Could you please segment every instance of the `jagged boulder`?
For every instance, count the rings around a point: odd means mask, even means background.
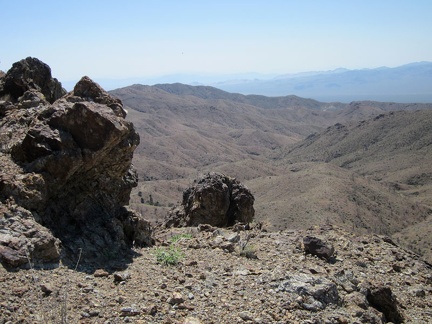
[[[184,191],[182,205],[172,210],[169,215],[165,223],[166,227],[191,226],[197,226],[200,224],[208,224],[219,227],[231,226],[238,222],[243,223],[250,223],[254,217],[254,197],[248,188],[235,179],[219,173],[208,173],[197,181],[195,185],[189,188]]]
[[[11,99],[3,102],[4,114],[0,119],[0,159],[2,166],[0,173],[0,202],[2,206],[0,218],[5,230],[0,231],[0,258],[13,266],[27,262],[22,256],[21,246],[30,245],[29,254],[25,257],[46,262],[60,255],[58,247],[60,240],[66,260],[79,253],[82,261],[110,259],[115,255],[123,255],[132,244],[152,245],[150,224],[139,215],[125,207],[129,202],[131,189],[137,185],[137,175],[131,164],[133,153],[139,142],[139,137],[132,124],[124,119],[125,113],[119,100],[112,97],[88,77],[82,78],[71,93],[58,99],[60,83],[54,79],[49,80],[50,71],[45,64],[36,59],[28,58],[13,65],[3,80],[15,80],[3,83],[3,99]],[[39,226],[30,227],[33,232],[40,233],[42,227],[46,231],[44,241],[51,242],[45,246],[52,250],[57,247],[57,252],[46,255],[40,251],[38,240],[29,240],[10,220],[10,206],[17,206],[25,211],[26,223],[37,222]],[[21,237],[20,245],[13,244],[12,237]],[[38,71],[43,74],[32,79]],[[30,230],[25,225],[23,229]]]
[[[323,309],[328,305],[332,304],[336,305],[340,303],[340,299],[336,285],[331,281],[325,278],[319,277],[312,277],[305,274],[295,274],[288,276],[283,281],[271,283],[271,286],[279,291],[293,293],[301,296],[300,303],[304,309],[317,312],[316,311]]]
[[[16,205],[12,205],[6,206],[0,203],[0,233],[0,257],[6,263],[13,266],[17,266],[26,263],[30,263],[32,258],[47,261],[54,261],[58,259],[60,255],[60,241],[54,237],[48,229],[37,223],[29,211]]]
[[[35,90],[39,92],[45,96],[46,100],[51,103],[66,94],[66,90],[62,88],[61,83],[56,79],[51,77],[51,70],[49,66],[36,58],[29,57],[13,64],[12,68],[6,74],[0,85],[0,96],[9,95],[14,100],[18,100],[26,91]]]
[[[382,285],[375,286],[371,286],[366,289],[366,297],[369,303],[375,308],[383,314],[385,318],[385,322],[391,322],[397,324],[404,322],[404,316],[399,304],[397,300],[390,287]]]
[[[328,244],[327,244],[320,239],[316,237],[307,236],[303,238],[303,244],[304,250],[305,252],[319,257],[326,260],[330,260],[335,252],[334,247]]]

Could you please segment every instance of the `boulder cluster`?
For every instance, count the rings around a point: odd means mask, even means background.
[[[137,185],[137,175],[131,164],[133,153],[139,142],[139,136],[131,123],[125,120],[126,113],[120,100],[112,97],[88,77],[83,77],[69,94],[56,79],[52,78],[49,66],[35,58],[29,57],[16,63],[0,80],[0,158],[1,162],[0,179],[0,259],[5,265],[16,266],[32,262],[57,262],[61,257],[72,261],[78,259],[92,261],[111,258],[127,250],[133,245],[151,245],[151,231],[149,223],[128,207],[131,189]]]

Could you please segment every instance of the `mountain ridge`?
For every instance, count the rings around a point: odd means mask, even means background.
[[[224,90],[246,94],[252,93],[273,96],[283,95],[288,93],[303,97],[311,98],[327,102],[338,101],[347,102],[359,100],[369,100],[403,102],[432,102],[432,62],[416,62],[392,68],[384,67],[369,69],[348,70],[340,69],[328,71],[285,76],[281,76],[268,80],[255,80],[244,82],[213,83],[212,85]]]

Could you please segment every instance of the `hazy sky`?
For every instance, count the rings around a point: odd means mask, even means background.
[[[232,0],[198,1],[176,0],[125,0],[121,1],[77,0],[72,1],[56,0],[0,0],[0,10],[2,30],[0,57],[0,69],[7,71],[14,62],[29,56],[37,57],[51,66],[53,75],[61,81],[77,80],[85,74],[95,79],[114,78],[149,77],[180,73],[205,73],[230,74],[251,72],[280,74],[319,70],[328,70],[340,67],[353,69],[383,66],[393,67],[416,61],[432,61],[432,0],[403,1],[395,0],[286,0],[276,1]]]

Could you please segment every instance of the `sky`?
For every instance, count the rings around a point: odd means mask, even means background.
[[[64,82],[77,82],[84,74],[96,80],[110,79],[153,78],[168,75],[194,74],[207,75],[234,75],[252,72],[273,75],[313,71],[324,71],[342,67],[351,69],[372,68],[383,66],[393,67],[417,61],[432,61],[432,18],[432,0],[403,1],[397,0],[246,0],[193,1],[189,0],[84,0],[67,1],[63,0],[0,0],[0,12],[2,28],[0,55],[0,70],[7,71],[13,63],[29,56],[36,57],[51,66],[53,76]]]

